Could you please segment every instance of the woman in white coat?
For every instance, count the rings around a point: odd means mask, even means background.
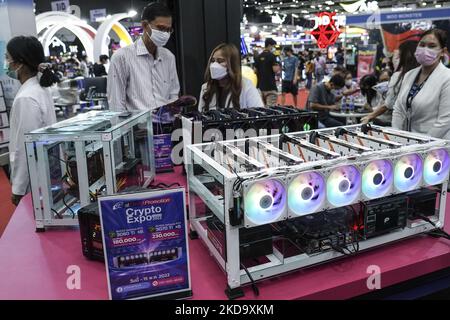
[[[202,87],[199,102],[199,112],[217,109],[230,108],[240,109],[247,108],[265,107],[258,91],[251,81],[242,77],[240,57],[238,49],[232,44],[228,44],[224,43],[215,48],[211,55],[205,75],[206,82]]]
[[[25,134],[37,129],[50,125],[56,122],[56,117],[55,110],[51,93],[49,87],[58,81],[51,69],[50,65],[44,64],[45,60],[44,50],[40,42],[34,37],[29,37],[19,36],[10,40],[7,46],[6,60],[8,67],[8,75],[12,78],[19,80],[22,85],[17,94],[14,100],[11,112],[10,135],[10,141],[9,146],[10,158],[12,193],[12,201],[14,205],[18,205],[23,196],[29,192],[29,178],[24,138]]]
[[[393,111],[393,127],[398,129],[425,134],[438,138],[450,139],[450,109],[449,105],[450,97],[450,69],[446,68],[441,62],[447,50],[446,46],[447,40],[446,32],[438,29],[432,29],[423,34],[417,48],[415,55],[417,61],[421,66],[408,72],[405,76],[402,83],[400,92]]]

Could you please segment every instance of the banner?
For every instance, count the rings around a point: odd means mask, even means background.
[[[358,55],[357,78],[360,79],[364,76],[367,75],[372,74],[376,71],[374,70],[376,59],[376,46],[370,46],[368,47],[360,48],[359,51]]]
[[[98,9],[90,10],[90,21],[93,22],[101,22],[105,20],[106,20],[107,15],[107,11],[104,7],[104,9]]]
[[[390,11],[380,12],[378,18],[381,24],[394,23],[410,23],[411,21],[432,20],[448,20],[450,17],[450,7],[444,7],[442,8],[422,9],[418,9],[407,11],[402,11],[396,12]],[[368,14],[354,15],[347,15],[347,25],[350,26],[365,26],[374,14],[373,12]]]
[[[68,12],[70,7],[70,5],[69,0],[61,0],[59,1],[55,1],[51,2],[52,11],[57,11]]]
[[[183,298],[192,296],[190,276],[185,203],[185,193],[184,189],[171,190],[119,195],[100,198],[99,205],[110,299],[116,300],[154,298]]]

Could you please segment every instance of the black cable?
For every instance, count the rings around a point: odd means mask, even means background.
[[[331,248],[336,251],[346,256],[352,256],[352,254],[346,247],[345,249],[351,253],[347,253],[345,252],[343,247],[332,245],[334,244],[330,244]]]
[[[155,185],[150,185],[150,188],[153,189],[169,189],[175,186],[177,187],[181,187],[181,185],[180,184],[176,182],[169,185],[166,184],[161,182]]]
[[[241,266],[244,270],[249,278],[251,282],[252,288],[256,296],[259,296],[259,290],[253,278],[248,270],[245,266],[245,265],[241,263]]]
[[[55,159],[59,160],[60,161],[65,164],[67,163],[67,161],[60,158],[49,153],[49,156],[54,158]]]
[[[432,230],[428,233],[427,234],[434,236],[445,238],[449,240],[450,240],[450,236],[446,231],[442,229],[437,227],[435,223],[428,218],[424,216],[420,215],[417,215],[415,216],[429,223],[434,227],[437,229],[433,230]]]
[[[69,193],[65,193],[62,199],[63,203],[68,210],[72,213],[72,219],[75,219],[75,215],[76,215],[74,211],[73,211],[71,207],[69,207],[65,200],[65,198],[68,194]]]
[[[433,237],[442,238],[446,238],[444,239],[450,240],[450,235],[446,232],[440,229],[439,229],[432,231],[426,234]]]
[[[63,219],[63,218],[55,209],[51,209],[52,212],[56,214],[59,219]]]
[[[429,223],[433,226],[437,228],[436,224],[428,218],[424,216],[420,215],[417,215],[415,216]]]

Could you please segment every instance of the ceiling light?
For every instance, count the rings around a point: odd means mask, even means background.
[[[137,11],[132,9],[132,10],[129,11],[128,14],[129,17],[133,17],[137,15],[138,14]]]

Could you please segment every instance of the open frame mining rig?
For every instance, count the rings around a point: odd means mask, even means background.
[[[97,201],[98,196],[109,195],[125,191],[129,188],[138,187],[148,187],[155,175],[153,144],[153,130],[150,112],[128,112],[90,111],[48,127],[37,130],[26,135],[26,148],[36,226],[36,231],[44,231],[48,227],[78,226],[79,222],[77,218],[77,213],[79,209]]]
[[[237,110],[232,108],[206,111],[202,113],[196,111],[184,113],[181,120],[183,131],[183,155],[187,153],[186,146],[193,144],[197,144],[205,142],[229,140],[240,138],[272,135],[273,134],[306,131],[318,128],[318,113],[309,111],[300,110],[296,108],[288,106],[277,106],[268,108],[250,108]],[[186,166],[187,160],[185,155],[184,160]]]
[[[450,167],[449,142],[417,134],[368,125],[336,128],[192,145],[187,147],[191,237],[200,237],[227,275],[227,294],[230,299],[244,295],[240,286],[284,273],[346,256],[351,256],[368,249],[441,228],[444,223],[446,196]]]

